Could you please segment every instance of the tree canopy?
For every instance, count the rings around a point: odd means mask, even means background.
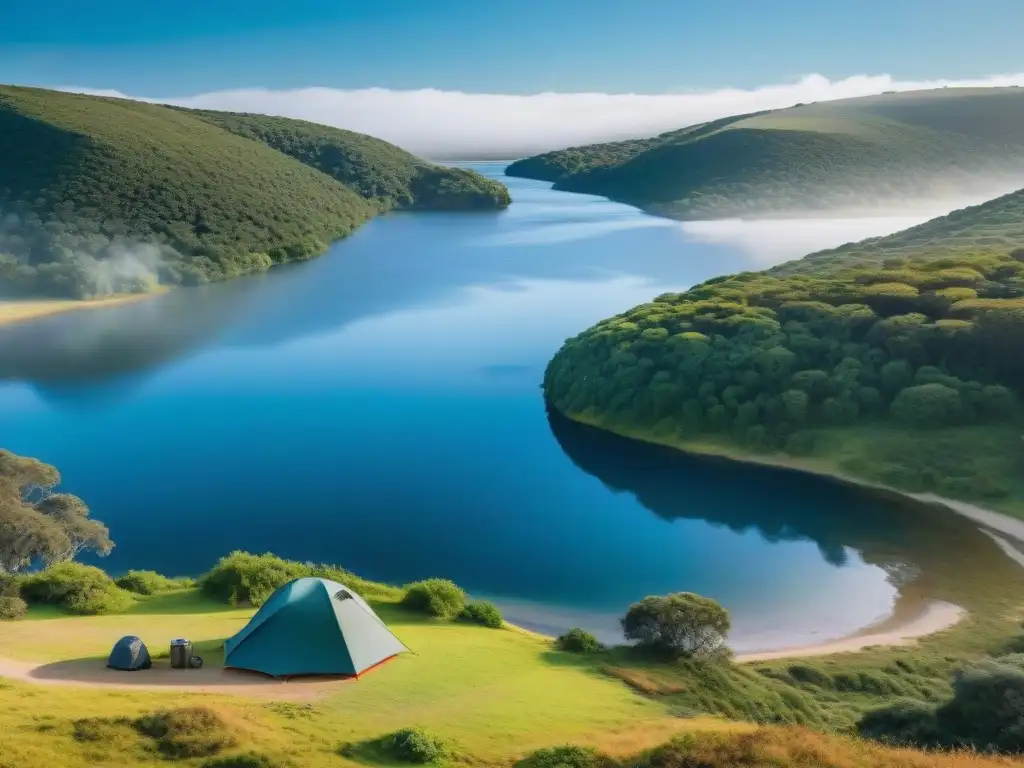
[[[507,188],[471,170],[441,166],[427,162],[381,139],[345,130],[294,119],[261,115],[208,111],[188,112],[233,133],[258,141],[345,184],[363,197],[377,202],[386,209],[449,210],[492,209],[507,207],[511,201]]]
[[[101,555],[108,554],[113,546],[106,526],[90,517],[90,510],[81,499],[71,494],[52,492],[61,480],[57,468],[34,459],[0,450],[0,573],[14,573],[36,564],[46,566],[71,560],[86,549]]]
[[[0,248],[0,299],[35,295],[81,299],[118,292],[145,292],[157,284],[190,285],[223,279],[318,255],[383,209],[398,207],[451,210],[507,207],[508,190],[472,171],[433,166],[390,144],[367,136],[288,119],[189,111],[152,104],[5,85],[0,88]]]
[[[785,451],[796,456],[813,453],[821,436],[845,428],[886,426],[914,434],[963,430],[985,425],[1012,430],[1020,421],[1019,395],[1024,385],[1024,258],[1017,253],[936,259],[921,256],[889,262],[883,269],[837,268],[826,276],[749,273],[713,279],[684,293],[666,294],[607,320],[568,340],[547,367],[544,383],[547,399],[561,413],[617,431],[671,441],[721,439],[751,451]],[[979,451],[943,445],[938,457],[926,443],[908,454],[893,457],[870,478],[917,490],[939,490],[954,496],[1000,498],[1012,492],[1007,478],[1019,469],[1011,453],[1001,477],[976,469]],[[930,468],[914,464],[924,455],[938,463]],[[850,465],[847,472],[865,474],[867,468]]]
[[[625,639],[636,641],[639,645],[667,655],[699,659],[711,658],[723,651],[731,623],[728,611],[712,599],[691,593],[675,593],[667,596],[649,596],[631,606],[621,621]]]

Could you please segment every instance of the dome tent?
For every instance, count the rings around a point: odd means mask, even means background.
[[[107,667],[113,669],[125,671],[136,671],[142,669],[149,669],[152,665],[151,658],[147,648],[143,641],[135,636],[125,636],[115,644],[108,658]]]
[[[225,642],[225,667],[255,671],[277,677],[320,674],[358,677],[362,673],[409,649],[393,634],[362,598],[342,584],[322,578],[304,577],[292,581],[278,588],[260,608],[245,627]]]

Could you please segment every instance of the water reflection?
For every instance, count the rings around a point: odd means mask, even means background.
[[[926,599],[946,600],[968,607],[979,599],[1020,587],[1022,573],[974,523],[939,508],[931,508],[809,475],[710,458],[687,456],[679,451],[626,439],[598,429],[579,424],[549,409],[548,418],[553,435],[572,462],[616,493],[632,494],[642,506],[664,520],[702,520],[738,533],[754,530],[767,542],[812,540],[825,560],[838,568],[847,565],[853,552],[865,563],[881,568],[906,605]]]

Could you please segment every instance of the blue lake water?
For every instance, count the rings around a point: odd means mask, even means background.
[[[903,513],[823,481],[689,459],[610,437],[547,415],[539,388],[544,366],[565,338],[618,311],[721,273],[762,267],[755,252],[599,198],[554,192],[544,183],[510,179],[515,204],[498,214],[397,214],[378,218],[316,260],[258,277],[186,291],[111,310],[81,312],[2,330],[0,347],[0,446],[58,465],[67,490],[81,495],[110,529],[117,546],[102,565],[116,572],[137,566],[172,574],[198,574],[233,548],[342,565],[363,576],[395,582],[441,575],[502,604],[508,618],[550,632],[581,624],[614,641],[617,620],[631,601],[684,589],[716,597],[733,612],[736,649],[764,649],[844,635],[888,613],[897,595],[892,565],[914,560],[910,523],[892,523]],[[500,177],[500,165],[481,165],[481,171]]]

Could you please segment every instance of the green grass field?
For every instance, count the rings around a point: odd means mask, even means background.
[[[414,651],[356,681],[336,683],[326,695],[300,700],[277,700],[269,696],[228,695],[44,685],[0,680],[0,733],[4,734],[0,765],[13,768],[103,766],[118,768],[168,765],[168,760],[129,721],[156,711],[198,706],[212,710],[236,742],[222,756],[255,752],[271,758],[279,766],[311,767],[390,763],[373,745],[392,731],[406,727],[421,727],[447,743],[451,764],[508,766],[535,749],[570,743],[596,748],[629,765],[642,753],[686,733],[685,752],[700,756],[701,762],[679,764],[723,768],[739,765],[812,768],[864,768],[887,765],[903,768],[976,768],[1010,765],[1010,761],[967,754],[933,756],[907,750],[891,750],[844,737],[817,735],[797,726],[779,729],[700,715],[701,711],[719,711],[739,720],[804,722],[816,728],[834,726],[898,688],[937,698],[944,692],[929,667],[946,665],[964,643],[951,632],[928,641],[918,650],[879,650],[805,663],[795,661],[737,666],[654,663],[621,649],[585,657],[555,652],[549,640],[514,628],[499,630],[419,619],[390,602],[374,601],[375,610]],[[99,617],[72,617],[52,609],[33,609],[27,619],[2,625],[0,656],[43,663],[88,657],[101,666],[110,645],[124,633],[139,633],[156,653],[174,636],[185,634],[197,642],[208,664],[216,664],[219,640],[242,626],[252,611],[213,604],[192,589],[144,598],[127,614]],[[174,760],[175,765],[204,765],[197,758]]]
[[[460,623],[445,624],[418,618],[390,603],[374,602],[375,610],[416,654],[404,655],[357,681],[339,683],[326,698],[301,704],[213,694],[116,691],[0,681],[0,733],[5,734],[1,765],[130,766],[167,764],[145,752],[134,737],[107,745],[83,744],[72,738],[73,720],[84,717],[132,717],[159,709],[199,703],[217,708],[247,733],[246,746],[272,755],[290,756],[303,766],[338,765],[346,762],[335,753],[341,743],[369,741],[405,726],[424,727],[452,744],[462,759],[476,764],[503,763],[534,748],[572,741],[596,746],[621,756],[655,745],[681,730],[697,728],[746,728],[706,720],[686,721],[670,716],[670,704],[641,695],[590,665],[553,651],[549,640],[515,629],[494,630]],[[138,633],[156,654],[175,636],[186,635],[196,642],[208,665],[218,663],[218,642],[241,627],[253,611],[216,605],[191,590],[145,598],[128,614],[96,617],[71,617],[52,609],[33,609],[26,621],[5,623],[0,634],[0,657],[42,662],[92,657],[102,666],[111,645],[123,634]]]

